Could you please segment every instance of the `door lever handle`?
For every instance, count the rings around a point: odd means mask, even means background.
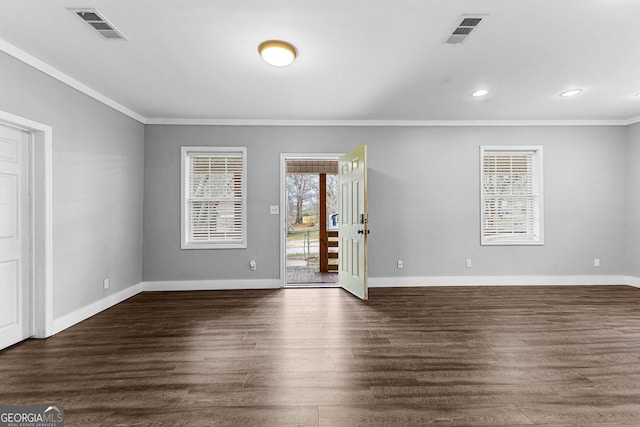
[[[364,230],[360,229],[362,230],[358,230],[358,234],[365,234],[365,230]],[[368,228],[366,231],[367,236],[369,233],[370,235],[370,231]]]

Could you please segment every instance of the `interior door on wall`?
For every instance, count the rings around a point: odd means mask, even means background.
[[[0,349],[16,343],[29,336],[29,297],[30,275],[29,256],[30,252],[29,197],[29,155],[30,137],[29,133],[0,124]]]
[[[339,159],[338,182],[339,186],[339,283],[341,287],[364,300],[368,298],[367,275],[367,241],[368,237],[367,188],[367,145],[362,145]]]

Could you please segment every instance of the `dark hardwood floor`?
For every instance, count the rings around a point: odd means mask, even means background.
[[[57,404],[65,406],[66,426],[200,425],[269,426],[439,425],[446,426],[522,425],[573,426],[640,426],[640,289],[623,286],[559,287],[469,287],[370,289],[370,301],[362,303],[340,289],[142,293],[47,340],[29,340],[0,352],[0,405]]]

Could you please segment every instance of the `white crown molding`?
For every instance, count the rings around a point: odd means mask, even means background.
[[[200,119],[178,118],[147,118],[145,123],[152,125],[177,125],[200,126],[251,126],[328,127],[488,127],[525,126],[626,126],[630,120],[272,120],[250,119]]]
[[[23,62],[65,84],[104,104],[129,117],[143,124],[146,124],[146,118],[130,109],[122,105],[82,83],[61,71],[38,59],[15,46],[1,39],[0,40],[0,50],[13,57]]]
[[[0,50],[67,85],[143,124],[166,125],[232,126],[281,126],[300,127],[305,126],[332,127],[482,127],[531,126],[626,126],[640,122],[640,116],[624,119],[580,120],[276,120],[254,119],[204,119],[182,118],[148,118],[132,110],[84,84],[63,72],[26,52],[12,44],[0,39]]]
[[[636,116],[628,119],[624,121],[625,123],[625,125],[632,125],[638,123],[640,123],[640,116]]]

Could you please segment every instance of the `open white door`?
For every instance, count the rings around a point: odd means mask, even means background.
[[[339,159],[339,169],[338,174],[339,192],[339,283],[341,287],[363,300],[368,299],[367,274],[367,241],[368,237],[367,188],[367,145],[362,145]]]
[[[29,154],[30,136],[27,132],[6,126],[0,125],[0,349],[10,346],[28,337],[29,333],[30,240],[29,211]]]

